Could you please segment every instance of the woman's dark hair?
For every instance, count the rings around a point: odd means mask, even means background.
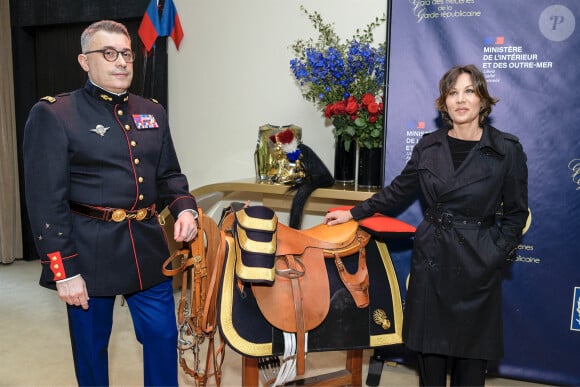
[[[454,86],[457,80],[460,75],[466,73],[470,75],[476,93],[479,97],[481,101],[481,105],[479,117],[479,125],[482,126],[492,110],[492,106],[498,102],[498,99],[494,98],[489,95],[485,78],[479,69],[473,64],[462,66],[455,66],[446,72],[439,82],[439,91],[440,95],[435,101],[435,105],[446,124],[452,126],[453,123],[447,111],[446,103],[446,99],[450,91]]]

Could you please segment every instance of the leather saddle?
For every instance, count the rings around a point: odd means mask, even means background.
[[[335,226],[321,224],[307,230],[297,230],[277,222],[273,211],[265,207],[255,206],[241,209],[236,212],[233,227],[236,250],[245,249],[242,253],[236,252],[237,258],[236,269],[239,275],[249,271],[240,269],[239,260],[243,257],[247,258],[246,266],[251,266],[251,258],[260,254],[256,260],[260,265],[267,262],[262,255],[269,251],[273,251],[272,269],[275,274],[272,281],[253,280],[246,278],[251,284],[252,293],[263,316],[271,325],[282,331],[296,333],[297,373],[301,376],[304,372],[305,338],[307,332],[319,326],[327,317],[330,307],[330,289],[325,259],[332,259],[344,285],[359,308],[363,308],[369,305],[369,279],[365,255],[365,248],[371,236],[358,228],[358,223],[354,220]],[[342,257],[358,254],[358,269],[353,273],[347,271],[342,261]],[[261,238],[258,228],[264,225],[266,236]],[[260,251],[247,251],[248,247],[253,245]],[[252,237],[260,239],[250,243]],[[238,240],[241,234],[243,241]]]

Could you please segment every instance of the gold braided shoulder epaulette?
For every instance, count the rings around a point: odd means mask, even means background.
[[[47,102],[52,104],[52,103],[56,102],[56,98],[52,96],[45,96],[40,99],[42,101],[43,101]]]

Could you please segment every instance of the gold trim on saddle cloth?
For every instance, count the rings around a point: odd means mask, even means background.
[[[243,208],[235,213],[234,233],[236,257],[236,274],[242,280],[254,283],[267,283],[271,284],[275,278],[275,255],[277,248],[277,233],[278,219],[275,213],[269,208],[255,206],[257,207]]]
[[[268,219],[259,218],[248,215],[244,208],[236,212],[235,214],[237,222],[245,229],[253,230],[268,231],[272,232],[276,230],[278,221],[277,217],[274,213],[272,218]]]
[[[246,355],[253,356],[264,356],[271,355],[273,350],[273,346],[271,342],[267,343],[259,344],[251,342],[241,337],[235,328],[233,322],[233,299],[235,288],[234,272],[236,259],[234,251],[235,241],[230,237],[226,237],[226,243],[229,245],[228,252],[224,266],[223,277],[223,284],[220,294],[219,313],[220,319],[219,323],[223,333],[229,344],[238,351]]]
[[[242,280],[250,282],[267,282],[271,283],[274,281],[276,273],[274,264],[275,260],[275,254],[272,252],[272,267],[258,267],[245,265],[242,256],[243,252],[238,237],[234,243],[236,260],[235,266],[236,274]]]
[[[274,254],[276,251],[276,241],[277,233],[273,231],[271,240],[267,242],[262,242],[254,240],[248,238],[247,234],[244,228],[240,227],[236,227],[236,236],[239,246],[245,251],[256,253],[267,254]]]
[[[370,346],[375,347],[403,343],[402,334],[402,330],[403,316],[401,295],[394,266],[386,244],[381,241],[376,241],[377,247],[380,253],[381,259],[384,265],[390,287],[393,309],[394,313],[395,331],[394,333],[375,335],[370,335]]]

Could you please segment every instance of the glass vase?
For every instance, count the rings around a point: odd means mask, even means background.
[[[337,136],[335,146],[334,169],[334,178],[336,184],[344,184],[342,185],[354,184],[355,178],[356,149],[354,142],[351,143],[348,152],[345,148],[344,138]]]
[[[377,189],[381,187],[382,157],[382,148],[369,148],[359,147],[359,156],[357,184],[359,189]]]

